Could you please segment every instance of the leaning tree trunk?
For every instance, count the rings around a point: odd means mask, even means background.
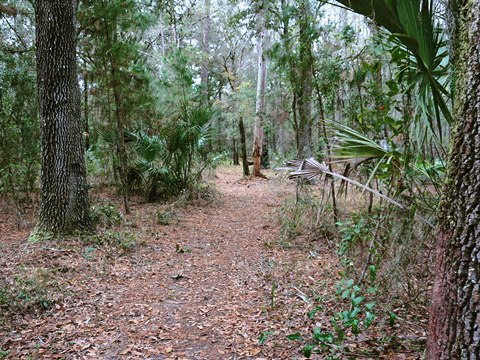
[[[80,95],[77,79],[75,15],[75,0],[37,0],[35,8],[36,28],[36,62],[39,111],[42,145],[41,189],[39,223],[36,231],[48,236],[64,233],[70,233],[77,230],[90,227],[87,184],[82,133],[83,129],[81,118]]]
[[[460,0],[450,2],[454,23],[452,42],[453,46],[454,84],[454,132],[451,152],[449,156],[449,166],[442,204],[440,228],[437,238],[436,268],[430,315],[429,332],[427,347],[427,359],[432,360],[462,359],[475,360],[480,359],[480,0]]]
[[[253,154],[253,176],[263,176],[260,171],[261,163],[261,158],[263,139],[263,125],[264,109],[265,97],[266,75],[266,60],[264,54],[264,35],[265,30],[263,13],[260,13],[258,18],[257,49],[257,81],[256,104],[256,109],[254,129]]]

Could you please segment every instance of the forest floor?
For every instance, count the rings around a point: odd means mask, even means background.
[[[32,244],[25,242],[30,230],[18,230],[13,217],[2,215],[0,219],[0,282],[0,338],[0,358],[19,359],[301,359],[302,343],[287,340],[287,334],[300,333],[307,337],[314,326],[327,327],[329,322],[328,315],[310,320],[306,314],[315,307],[315,298],[326,308],[335,301],[331,299],[338,276],[337,260],[334,248],[322,239],[294,239],[286,247],[279,239],[279,223],[276,215],[283,201],[295,195],[295,185],[272,173],[267,173],[269,179],[241,179],[241,167],[221,167],[215,177],[215,196],[207,202],[171,207],[164,205],[133,202],[131,214],[118,224],[96,236]],[[394,347],[385,340],[393,337],[423,341],[425,324],[402,315],[403,321],[394,336],[388,329],[377,329],[346,344],[356,359],[421,359],[422,345],[405,346],[399,339]],[[100,194],[93,192],[93,201],[118,201],[104,189]],[[326,355],[312,355],[322,360]]]

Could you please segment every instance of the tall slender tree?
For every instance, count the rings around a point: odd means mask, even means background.
[[[80,95],[77,79],[75,14],[76,0],[37,0],[35,8],[36,28],[36,60],[39,112],[42,144],[40,217],[36,233],[50,236],[62,233],[70,233],[76,230],[90,227],[87,184],[84,154],[83,128],[81,120]]]
[[[300,159],[311,154],[312,135],[311,112],[312,82],[312,59],[311,54],[312,42],[311,25],[310,27],[311,17],[311,12],[309,0],[301,0],[298,11],[299,33],[299,48],[298,81],[295,85],[295,90],[297,94],[298,110],[299,119],[298,124],[298,131],[297,154]]]
[[[211,0],[205,0],[204,7],[204,13],[202,35],[202,49],[204,58],[202,62],[201,77],[201,82],[202,100],[207,106],[209,102],[208,75],[209,77],[209,55],[210,33],[210,28],[211,24],[210,11]]]
[[[263,123],[265,103],[266,71],[266,60],[264,52],[265,32],[265,28],[264,9],[261,9],[258,14],[257,21],[257,84],[255,116],[253,149],[253,176],[262,176],[260,169],[263,139]]]

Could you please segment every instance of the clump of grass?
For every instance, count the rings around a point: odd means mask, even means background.
[[[84,242],[88,244],[87,248],[85,249],[84,256],[85,258],[90,259],[94,256],[95,248],[101,248],[108,253],[119,253],[122,255],[133,252],[137,248],[138,242],[136,237],[133,233],[109,230],[104,230],[83,239]]]
[[[174,219],[178,222],[178,217],[175,211],[169,207],[168,208],[162,211],[157,211],[156,215],[157,221],[158,224],[166,226],[171,224]]]
[[[281,246],[288,247],[290,246],[290,242],[298,236],[316,232],[318,228],[315,220],[318,208],[320,202],[315,195],[310,192],[303,191],[302,189],[297,189],[297,193],[295,198],[285,200],[276,212],[277,219],[280,224],[279,238],[278,242]]]
[[[31,313],[37,313],[51,308],[59,299],[63,294],[60,288],[57,277],[52,269],[39,267],[29,268],[20,268],[19,273],[13,277],[4,277],[0,278],[0,322],[6,321],[10,316]]]
[[[111,228],[112,226],[120,224],[122,220],[122,215],[116,208],[112,203],[108,202],[103,204],[98,204],[91,207],[91,218],[95,225],[99,225],[105,228]]]

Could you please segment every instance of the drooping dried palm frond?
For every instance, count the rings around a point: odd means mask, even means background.
[[[298,180],[311,180],[316,177],[320,177],[324,174],[329,175],[335,178],[340,179],[371,193],[391,204],[401,209],[406,210],[406,207],[402,204],[383,194],[378,191],[355,180],[329,170],[328,166],[324,162],[320,163],[312,157],[302,160],[291,160],[287,161],[285,166],[283,167],[276,168],[276,170],[285,171],[289,171],[289,179]],[[417,215],[414,216],[433,228],[434,226],[427,220]]]

